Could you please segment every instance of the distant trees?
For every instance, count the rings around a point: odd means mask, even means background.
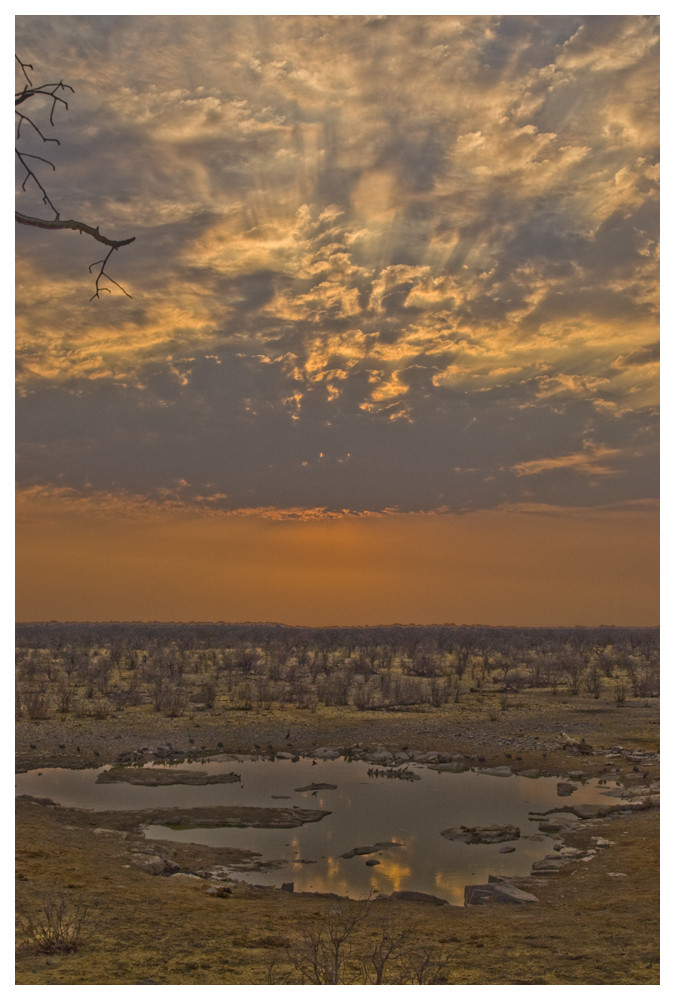
[[[548,690],[554,697],[561,688],[573,696],[611,697],[620,705],[629,691],[633,698],[657,697],[659,692],[658,630],[613,630],[609,641],[593,644],[593,630],[537,629],[490,629],[486,627],[383,627],[371,629],[297,629],[272,625],[175,625],[21,625],[17,627],[17,714],[38,720],[56,711],[104,718],[114,712],[143,704],[171,717],[187,713],[191,705],[203,710],[263,710],[277,704],[315,711],[321,705],[365,712],[442,706],[471,696],[477,705],[484,702],[486,710],[529,689]]]
[[[29,150],[30,137],[39,139],[42,144],[54,143],[60,145],[58,138],[44,134],[47,127],[41,119],[48,114],[48,127],[54,127],[54,114],[59,106],[68,110],[67,94],[74,93],[73,88],[63,82],[34,84],[32,77],[33,66],[22,61],[17,54],[16,61],[22,85],[15,93],[16,144],[15,149],[17,163],[21,173],[20,189],[24,193],[29,186],[37,191],[44,206],[52,214],[51,218],[34,217],[15,210],[15,219],[18,224],[49,230],[74,230],[87,235],[108,248],[105,256],[89,265],[89,272],[95,274],[95,290],[90,299],[100,298],[102,292],[112,292],[105,282],[110,282],[131,298],[124,288],[107,273],[106,268],[111,255],[118,249],[133,242],[135,237],[115,240],[101,233],[98,226],[73,219],[62,219],[38,173],[43,168],[56,169],[53,161]]]

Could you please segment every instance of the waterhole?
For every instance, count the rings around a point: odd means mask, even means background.
[[[200,771],[212,775],[236,772],[240,781],[202,785],[137,786],[126,782],[97,783],[98,776],[108,768],[77,770],[53,768],[16,775],[16,793],[47,797],[62,805],[94,810],[221,806],[294,807],[329,811],[321,820],[290,829],[214,827],[179,829],[156,825],[146,827],[144,837],[257,851],[270,868],[252,871],[232,870],[233,877],[252,883],[277,886],[293,881],[296,891],[331,892],[355,898],[401,890],[413,890],[433,894],[455,905],[463,905],[465,885],[486,882],[489,875],[529,875],[532,863],[552,851],[552,838],[541,834],[529,815],[567,804],[606,802],[607,787],[594,780],[575,782],[573,796],[562,799],[557,794],[557,778],[496,777],[473,770],[453,774],[410,763],[405,770],[415,778],[385,777],[387,769],[362,761],[330,760],[313,763],[311,758],[266,760],[224,755],[206,762],[176,765],[182,771]],[[509,824],[520,828],[520,837],[507,843],[469,844],[448,840],[440,834],[449,827]],[[146,765],[154,772],[177,770],[169,766]],[[345,857],[358,847],[372,850]],[[323,784],[337,786],[333,788],[307,787]]]

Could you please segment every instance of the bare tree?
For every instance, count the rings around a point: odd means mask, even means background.
[[[45,219],[26,215],[16,210],[15,219],[20,224],[48,230],[74,230],[88,235],[98,242],[109,248],[105,257],[89,265],[90,273],[96,272],[95,291],[90,300],[101,297],[101,292],[112,292],[103,282],[107,280],[121,290],[127,297],[132,298],[127,291],[105,271],[111,256],[116,250],[133,242],[135,237],[115,241],[101,233],[99,228],[74,219],[62,219],[37,173],[40,164],[55,171],[55,164],[45,157],[27,151],[21,146],[24,132],[35,133],[43,143],[60,143],[57,138],[46,135],[36,121],[39,111],[29,114],[26,110],[27,102],[32,101],[31,110],[37,105],[49,107],[49,126],[54,128],[54,114],[58,106],[68,109],[67,95],[74,92],[73,88],[61,81],[34,85],[29,72],[33,74],[33,66],[15,57],[24,80],[23,88],[15,92],[16,138],[16,157],[23,174],[21,188],[24,192],[29,184],[36,187],[45,206],[53,214],[53,218]]]

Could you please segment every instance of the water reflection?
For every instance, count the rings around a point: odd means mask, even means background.
[[[457,774],[411,765],[421,780],[407,781],[369,777],[367,762],[335,760],[312,764],[311,759],[269,761],[224,755],[207,763],[180,766],[215,774],[234,771],[241,775],[241,784],[138,786],[121,783],[95,784],[101,770],[77,771],[50,769],[17,775],[17,793],[45,796],[65,805],[94,809],[127,809],[232,805],[315,808],[331,810],[321,821],[293,829],[205,828],[173,830],[156,824],[145,829],[146,837],[252,850],[277,863],[269,872],[239,873],[238,877],[263,885],[294,881],[297,890],[330,892],[362,898],[373,892],[412,890],[427,892],[461,906],[465,884],[485,882],[489,874],[522,875],[551,849],[551,838],[541,835],[527,813],[573,803],[602,802],[604,788],[595,781],[578,784],[571,800],[557,797],[557,778],[496,777],[471,771]],[[507,845],[516,849],[511,853],[500,853],[505,844],[469,845],[444,839],[439,832],[449,827],[487,823],[512,824],[521,828],[521,838]],[[347,858],[341,856],[354,848],[394,841],[401,846],[383,847]],[[338,788],[297,791],[304,785],[323,782],[335,784]]]

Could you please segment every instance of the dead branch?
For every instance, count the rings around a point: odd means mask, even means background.
[[[89,265],[89,273],[99,266],[95,281],[95,292],[91,299],[100,298],[100,292],[112,290],[101,283],[104,278],[120,289],[127,297],[132,298],[121,285],[106,273],[105,269],[112,252],[135,241],[135,237],[115,241],[101,234],[99,228],[77,220],[62,220],[46,189],[29,161],[38,161],[56,170],[54,163],[44,157],[21,150],[17,146],[15,153],[24,173],[21,189],[25,191],[29,182],[35,185],[41,194],[43,203],[54,213],[54,219],[40,219],[15,210],[15,219],[17,223],[49,230],[71,229],[87,235],[111,248],[104,258]],[[50,126],[54,127],[54,113],[57,105],[61,104],[68,110],[68,102],[61,96],[61,92],[74,92],[73,88],[62,81],[34,86],[28,71],[34,72],[32,65],[24,62],[16,55],[16,60],[26,81],[22,89],[15,93],[15,108],[36,97],[45,97],[52,102],[49,113]],[[30,115],[15,110],[17,120],[16,133],[17,145],[21,140],[22,126],[27,126],[35,132],[44,143],[53,142],[60,146],[58,138],[46,136]]]
[[[69,229],[85,233],[100,242],[114,249],[127,245],[135,241],[135,237],[119,240],[113,240],[101,234],[98,227],[94,227],[76,220],[61,220],[58,216],[53,220],[46,220],[30,217],[16,211],[15,215],[16,221],[22,224],[39,228],[60,230]]]

